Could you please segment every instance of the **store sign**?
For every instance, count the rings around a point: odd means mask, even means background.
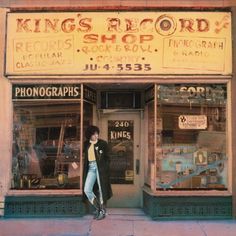
[[[33,85],[35,84],[19,85],[15,84],[12,88],[12,99],[15,100],[39,99],[80,99],[81,97],[80,89],[80,85],[64,84],[47,84]]]
[[[111,75],[116,76],[130,74],[140,75],[165,74],[232,74],[231,13],[227,12],[57,12],[30,13],[8,13],[7,22],[6,74],[7,75]]]
[[[175,102],[181,103],[198,104],[202,102],[212,104],[212,103],[217,104],[225,104],[226,102],[226,93],[227,95],[226,89],[226,85],[224,84],[216,84],[212,85],[206,84],[187,84],[183,85],[177,84],[173,84],[175,85],[159,85],[157,88],[158,97],[158,101],[162,103],[177,103]]]
[[[205,115],[182,115],[178,117],[178,122],[180,130],[181,129],[206,129],[207,127],[207,116]]]

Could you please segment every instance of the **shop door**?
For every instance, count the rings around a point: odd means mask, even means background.
[[[108,207],[141,207],[141,188],[140,183],[141,177],[140,154],[141,150],[140,145],[140,113],[116,113],[102,114],[100,118],[100,126],[101,130],[100,137],[108,141],[111,153],[110,157],[111,159],[110,165],[111,177],[112,188],[113,192],[113,196],[108,202]]]

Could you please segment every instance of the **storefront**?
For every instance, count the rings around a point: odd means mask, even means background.
[[[4,213],[5,217],[64,216],[80,216],[86,214],[86,208],[82,200],[82,174],[84,131],[88,125],[95,124],[101,128],[100,137],[108,141],[111,153],[111,179],[114,196],[108,203],[108,207],[136,207],[141,208],[154,219],[183,219],[232,218],[232,181],[233,177],[232,130],[232,20],[231,12],[226,10],[216,11],[170,11],[151,10],[147,11],[112,11],[96,12],[86,11],[68,12],[5,12],[6,22],[5,79],[3,83],[8,89],[6,101],[10,102],[4,117],[8,117],[6,128],[10,137],[5,142],[10,149],[5,151],[4,159],[6,163],[3,197],[4,201]]]

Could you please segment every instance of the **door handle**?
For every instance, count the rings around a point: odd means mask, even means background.
[[[139,175],[140,169],[140,160],[138,159],[136,159],[136,169],[135,167],[136,171],[136,175]]]

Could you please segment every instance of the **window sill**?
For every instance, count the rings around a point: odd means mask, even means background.
[[[143,189],[144,191],[153,196],[232,196],[232,193],[229,192],[229,190],[191,190],[193,191],[187,190],[166,190],[161,190],[153,191],[149,188],[146,186],[144,186]]]
[[[37,189],[36,190],[32,189],[33,190],[9,190],[6,195],[9,196],[49,196],[47,195],[54,196],[59,196],[66,195],[64,196],[73,195],[82,195],[82,190],[80,189],[46,189],[41,190]]]

